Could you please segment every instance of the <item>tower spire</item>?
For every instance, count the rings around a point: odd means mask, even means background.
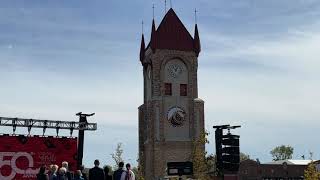
[[[141,42],[140,53],[140,60],[143,65],[143,61],[145,57],[145,47],[144,34],[142,34]]]
[[[155,8],[154,3],[152,7],[153,11],[153,20],[155,16]]]
[[[196,8],[195,11],[195,26],[194,41],[194,51],[196,54],[198,56],[201,50],[201,46],[199,34],[197,24],[197,12],[198,12]]]
[[[165,15],[167,11],[167,0],[165,0]]]
[[[143,65],[143,61],[145,57],[145,44],[144,35],[144,31],[143,27],[144,23],[142,20],[142,36],[141,40],[140,53],[140,60]]]
[[[144,34],[144,21],[142,19],[142,34]]]
[[[156,32],[155,21],[153,18],[152,24],[152,28],[150,42],[150,46],[154,53],[156,46]]]
[[[199,35],[197,24],[195,24],[195,28],[194,39],[194,51],[196,54],[198,56],[201,50],[201,45]]]
[[[195,24],[197,24],[197,12],[198,12],[196,8],[195,9]]]

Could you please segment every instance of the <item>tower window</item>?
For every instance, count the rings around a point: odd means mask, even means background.
[[[170,83],[165,83],[165,95],[172,95],[172,84]]]
[[[187,96],[187,84],[180,84],[180,96]]]

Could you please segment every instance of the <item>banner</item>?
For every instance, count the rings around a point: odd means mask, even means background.
[[[0,180],[29,180],[36,179],[36,175],[42,165],[46,165],[48,167],[52,164],[57,164],[60,168],[63,161],[67,161],[69,164],[69,168],[72,172],[76,170],[77,162],[76,160],[77,156],[77,138],[72,138],[60,137],[58,138],[50,136],[49,137],[29,136],[12,136],[0,135]]]

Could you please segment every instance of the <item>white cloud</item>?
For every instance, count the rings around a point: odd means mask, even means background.
[[[261,37],[246,35],[248,36],[229,36],[225,34],[220,34],[209,32],[208,30],[203,33],[204,41],[207,45],[204,59],[207,63],[217,61],[224,61],[228,59],[236,58],[235,61],[239,60],[238,59],[271,67],[277,67],[291,71],[295,71],[306,74],[319,75],[318,70],[320,67],[320,51],[317,49],[320,42],[320,26],[318,26],[313,29],[291,29],[288,34],[283,34],[279,37],[265,37],[261,33]],[[304,28],[311,27],[309,26]]]

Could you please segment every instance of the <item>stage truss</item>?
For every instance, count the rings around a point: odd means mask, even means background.
[[[45,133],[46,129],[56,129],[57,135],[57,137],[60,129],[70,130],[70,135],[72,135],[73,131],[74,130],[93,131],[97,130],[97,124],[95,123],[82,122],[68,121],[48,120],[31,119],[17,118],[4,117],[0,117],[0,126],[5,126],[14,128],[13,129],[13,134],[15,134],[16,128],[19,127],[24,127],[28,128],[28,132],[30,136],[31,130],[33,128],[42,128],[43,130],[43,136]]]

